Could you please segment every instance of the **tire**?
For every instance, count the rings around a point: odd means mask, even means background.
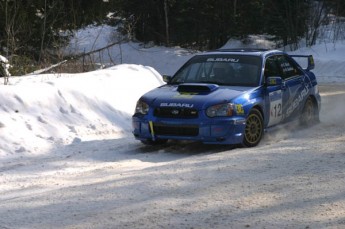
[[[244,134],[243,145],[247,147],[253,147],[257,145],[258,145],[262,138],[264,133],[263,119],[262,115],[259,110],[258,110],[254,108],[249,114],[247,118],[246,123]]]
[[[141,142],[145,145],[154,146],[158,145],[162,145],[166,143],[167,143],[168,140],[166,139],[161,139],[153,141],[152,139],[149,139],[145,140],[141,140]]]
[[[301,114],[300,119],[300,125],[306,127],[308,127],[314,125],[316,122],[317,124],[318,118],[317,109],[312,99],[309,97],[306,101]]]

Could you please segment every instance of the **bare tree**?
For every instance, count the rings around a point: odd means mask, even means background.
[[[169,0],[164,0],[164,7],[165,19],[166,35],[166,44],[168,47],[170,42],[169,39],[170,41],[169,34],[169,28],[168,13],[168,5],[167,1]]]
[[[39,60],[40,61],[42,57],[42,55],[44,48],[45,37],[47,21],[47,0],[45,0],[44,3],[44,11],[42,16],[43,18],[43,25],[41,41],[40,53]]]
[[[313,3],[310,8],[309,11],[309,19],[307,25],[308,25],[308,29],[306,33],[306,45],[309,46],[315,45],[320,32],[320,27],[326,20],[330,9],[327,5],[325,1],[313,1]]]
[[[9,53],[14,53],[17,48],[16,35],[21,27],[22,26],[18,26],[16,16],[17,18],[18,10],[18,6],[14,0],[12,5],[10,6],[8,1],[5,1],[5,8],[4,6],[5,12],[5,23],[4,27],[6,40],[6,49],[5,49],[7,58],[11,54]]]

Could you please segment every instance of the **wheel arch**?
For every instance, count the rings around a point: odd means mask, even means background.
[[[308,98],[310,98],[315,108],[316,108],[314,112],[315,112],[316,120],[316,121],[320,121],[319,116],[320,111],[320,107],[316,97],[314,97],[316,96],[312,94],[308,96],[304,104],[307,102]]]
[[[309,98],[311,98],[312,101],[314,106],[316,107],[319,112],[320,108],[317,100],[315,96],[316,95],[311,95],[313,94],[309,95],[308,99]]]
[[[250,111],[254,109],[258,110],[260,112],[264,122],[265,124],[265,119],[264,110],[260,104],[255,104],[257,105],[252,106],[249,111],[248,113],[248,115]]]
[[[267,128],[268,122],[268,116],[269,115],[265,114],[265,111],[262,104],[258,103],[254,105],[248,110],[248,116],[251,110],[255,109],[259,111],[261,115],[263,120],[264,128]]]

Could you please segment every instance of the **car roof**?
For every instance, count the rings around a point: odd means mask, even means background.
[[[256,49],[250,48],[252,49],[244,48],[238,48],[236,49],[218,49],[201,53],[198,55],[214,55],[231,54],[242,55],[261,56],[265,56],[269,54],[276,53],[285,53],[283,52],[278,50],[268,49]]]

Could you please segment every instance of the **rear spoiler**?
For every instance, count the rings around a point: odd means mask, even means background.
[[[308,62],[308,66],[305,68],[303,69],[308,71],[314,69],[315,67],[315,63],[312,55],[289,55],[290,57],[297,58],[307,58]]]

